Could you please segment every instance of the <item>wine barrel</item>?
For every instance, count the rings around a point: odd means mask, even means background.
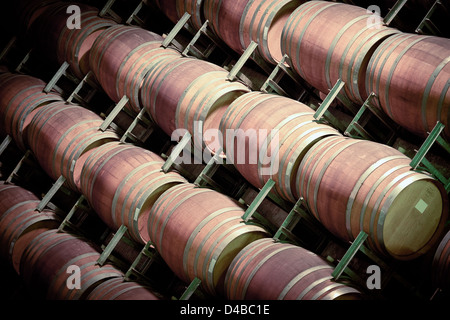
[[[178,103],[190,85],[200,77],[207,77],[208,74],[216,74],[215,71],[223,71],[224,69],[212,63],[194,58],[187,57],[183,57],[175,60],[166,60],[156,66],[147,76],[144,81],[140,94],[142,105],[164,132],[171,136],[174,131],[177,127],[175,121]],[[185,97],[186,100],[192,97]]]
[[[450,286],[450,231],[448,231],[442,239],[439,244],[434,255],[431,268],[432,278],[432,282],[435,287],[443,290],[447,290]]]
[[[177,3],[181,1],[178,0],[155,0],[155,3],[157,6],[164,14],[168,19],[174,23],[178,23],[176,22],[180,19],[177,8]]]
[[[408,0],[396,14],[394,20],[390,22],[390,26],[398,29],[403,32],[415,33],[417,28],[436,1],[434,0]],[[386,16],[396,3],[398,0],[384,0],[375,2],[368,0],[352,0],[352,4],[362,7],[379,11],[382,16]],[[438,8],[432,16],[432,21],[435,26],[439,28],[442,22],[442,17],[447,15],[446,14],[444,9],[441,16]],[[448,8],[449,3],[448,0],[442,0],[443,6]],[[375,9],[374,5],[379,6]]]
[[[175,172],[164,173],[161,169],[164,163],[163,159],[150,151],[131,145],[125,145],[115,142],[111,142],[97,148],[86,160],[82,169],[81,180],[81,190],[88,200],[93,209],[108,226],[116,230],[122,225],[126,225],[132,238],[141,243],[145,243],[149,241],[147,230],[147,221],[149,212],[157,198],[165,191],[177,184],[187,182],[182,176]]]
[[[18,19],[18,26],[19,28],[18,35],[27,39],[30,35],[30,29],[35,21],[47,10],[49,6],[61,2],[58,0],[18,0],[13,3],[15,10],[15,15]]]
[[[0,117],[2,125],[2,131],[12,137],[18,147],[23,151],[27,149],[23,135],[25,129],[28,125],[33,115],[33,111],[38,108],[49,103],[63,100],[60,95],[53,93],[42,93],[46,85],[42,80],[26,75],[14,74],[10,73],[6,73],[1,76],[0,84]]]
[[[154,41],[145,43],[132,50],[130,53],[123,61],[120,67],[117,75],[115,87],[116,87],[117,97],[121,97],[125,95],[130,99],[129,104],[134,111],[138,113],[143,109],[140,99],[140,91],[146,76],[151,70],[164,61],[171,61],[181,57],[181,54],[176,50],[169,48],[161,48],[161,41]]]
[[[448,128],[450,115],[450,85],[448,81],[450,74],[450,39],[431,36],[423,36],[412,34],[398,34],[384,41],[375,52],[368,66],[367,79],[367,93],[375,92],[379,98],[374,100],[386,114],[397,123],[411,132],[422,137],[427,137],[439,120],[446,126],[444,133],[445,137],[450,137],[450,128]]]
[[[12,262],[13,268],[17,273],[17,274],[21,276],[21,272],[22,268],[21,263],[23,254],[26,249],[32,241],[43,233],[55,229],[55,227],[50,226],[48,227],[41,227],[35,228],[24,234],[18,239],[14,246],[12,254]]]
[[[314,111],[309,107],[297,101],[277,95],[258,92],[252,92],[243,95],[235,100],[226,111],[221,120],[220,131],[223,135],[224,147],[227,158],[246,179],[257,188],[262,188],[271,177],[275,182],[275,190],[281,197],[289,201],[296,202],[299,197],[295,189],[297,170],[299,165],[307,151],[319,140],[330,135],[341,135],[338,131],[329,126],[315,122]]]
[[[199,30],[206,21],[204,15],[203,10],[203,6],[204,0],[156,0],[156,4],[161,11],[166,15],[169,20],[176,24],[181,17],[183,16],[185,12],[189,13],[191,16],[189,23],[195,30]]]
[[[40,202],[39,198],[29,191],[18,186],[1,184],[0,185],[0,255],[2,259],[12,266],[19,273],[19,265],[21,254],[20,244],[17,250],[16,246],[20,238],[33,230],[46,228],[47,229],[57,228],[62,220],[53,212],[49,210],[43,210],[41,213],[35,210]]]
[[[363,295],[355,288],[346,284],[334,281],[332,275],[334,269],[329,263],[319,256],[301,247],[286,243],[275,242],[271,239],[261,239],[253,242],[241,250],[232,262],[228,270],[225,281],[227,298],[231,300],[361,300]]]
[[[346,241],[353,241],[362,230],[368,234],[368,242],[371,248],[386,256],[401,260],[411,260],[427,252],[436,242],[443,230],[448,214],[448,200],[443,185],[428,175],[413,171],[410,165],[411,160],[397,150],[388,146],[369,141],[338,137],[328,137],[316,143],[304,157],[297,174],[297,186],[299,194],[304,198],[311,212],[330,232]]]
[[[59,64],[65,62],[69,63],[71,69],[76,77],[83,79],[90,70],[89,58],[92,46],[99,35],[108,28],[117,24],[113,20],[101,18],[97,16],[91,16],[83,17],[83,13],[81,16],[81,29],[73,29],[65,28],[60,35],[58,42],[58,50],[57,54]]]
[[[270,0],[252,1],[248,0],[228,1],[223,1],[205,0],[204,8],[205,16],[212,24],[213,29],[220,38],[234,50],[239,53],[243,53],[252,41],[258,43],[258,51],[263,58],[268,62],[276,64],[281,60],[283,55],[280,46],[280,39],[283,28],[289,17],[296,8],[306,1],[300,0]]]
[[[366,10],[355,6],[339,3],[331,3],[327,1],[309,1],[296,9],[289,18],[284,28],[281,39],[282,52],[289,56],[293,69],[304,79],[320,91],[328,93],[340,78],[346,83],[345,93],[338,98],[345,100],[348,99],[353,102],[362,104],[368,97],[365,86],[366,69],[373,52],[381,42],[399,31],[395,29],[379,25],[375,26],[370,24],[371,16]]]
[[[182,280],[188,283],[196,278],[200,279],[204,290],[213,295],[223,294],[224,279],[227,270],[232,260],[245,246],[253,241],[267,236],[266,231],[258,226],[243,223],[242,217],[245,212],[238,203],[224,195],[210,189],[198,188],[191,184],[186,183],[174,187],[162,194],[155,203],[150,213],[148,221],[148,229],[149,237],[164,260],[174,273]]]
[[[0,132],[3,134],[10,134],[11,136],[10,122],[5,120],[7,113],[8,106],[10,105],[11,101],[15,99],[18,92],[19,92],[23,89],[37,85],[44,85],[44,82],[41,80],[30,76],[24,75],[14,74],[16,73],[5,72],[0,75],[0,109],[1,123]]]
[[[123,97],[117,95],[116,85],[116,81],[120,67],[128,55],[139,46],[146,42],[159,41],[164,40],[161,36],[152,32],[139,27],[122,25],[116,25],[107,29],[99,35],[92,46],[89,61],[90,67],[99,83],[107,94],[114,102],[118,102]]]
[[[106,264],[101,267],[97,264],[100,254],[95,246],[85,239],[68,233],[58,233],[57,230],[50,230],[41,234],[31,241],[29,245],[25,250],[23,254],[21,264],[22,270],[21,274],[25,282],[36,294],[36,298],[51,300],[84,300],[91,290],[103,281],[116,277],[123,277],[123,273],[110,264]],[[80,288],[70,288],[69,284],[73,284],[71,277],[74,271],[68,268],[74,266],[78,267],[80,272]]]
[[[223,70],[221,71],[209,72],[201,75],[190,84],[184,91],[179,100],[175,114],[175,125],[177,129],[187,129],[193,137],[194,141],[194,147],[202,151],[206,149],[214,155],[220,147],[223,149],[219,140],[221,136],[219,129],[221,119],[226,110],[235,99],[251,90],[240,82],[231,82],[227,80],[228,71]]]
[[[61,176],[65,176],[67,186],[75,191],[80,191],[80,177],[74,174],[80,172],[76,167],[84,165],[78,161],[83,154],[92,149],[109,141],[120,140],[117,134],[108,130],[104,132],[98,130],[103,122],[103,119],[91,111],[77,105],[67,104],[64,102],[55,102],[39,108],[27,128],[26,132],[28,144],[42,168],[52,179],[56,180]]]
[[[65,55],[63,51],[64,45],[60,45],[60,41],[64,41],[64,35],[73,31],[67,27],[67,23],[70,16],[67,12],[67,10],[72,4],[59,1],[50,5],[35,21],[32,26],[32,35],[36,50],[44,56],[51,62],[55,64],[60,64],[65,61],[64,59]],[[86,19],[89,19],[98,15],[99,11],[97,8],[89,5],[78,3],[77,5],[80,9],[80,20],[82,28],[84,28]],[[80,33],[81,29],[74,31]]]
[[[113,278],[108,280],[107,280],[100,284],[87,296],[86,300],[159,300],[159,298],[147,287],[139,283],[133,282],[124,281],[124,279],[118,278]]]

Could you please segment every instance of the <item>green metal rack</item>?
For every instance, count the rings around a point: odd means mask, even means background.
[[[448,194],[450,193],[450,178],[445,177],[431,162],[426,159],[427,154],[433,146],[437,143],[450,155],[450,144],[441,137],[441,134],[445,127],[445,125],[438,121],[433,130],[429,134],[427,138],[417,152],[415,156],[412,160],[410,164],[414,170],[422,170],[422,168],[418,166],[421,164],[425,167],[423,169],[430,173],[443,184]]]
[[[364,139],[368,140],[375,141],[382,139],[384,144],[391,145],[395,142],[400,126],[394,122],[386,115],[376,107],[373,104],[373,100],[378,98],[375,93],[371,93],[359,110],[348,126],[344,132],[345,135],[353,138]],[[384,132],[386,131],[390,132],[390,134],[381,138],[380,137],[376,137],[366,129],[361,121],[364,115],[369,115],[369,121],[374,117],[379,120],[382,125],[384,125],[386,130],[379,130]]]

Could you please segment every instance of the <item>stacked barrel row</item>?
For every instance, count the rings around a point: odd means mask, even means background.
[[[95,7],[81,3],[73,2],[73,3],[54,0],[42,1],[31,1],[23,0],[15,4],[20,23],[21,37],[31,44],[35,52],[49,58],[49,62],[56,66],[60,66],[64,62],[68,62],[71,70],[75,76],[81,79],[89,72],[89,53],[93,42],[101,32],[116,24],[113,20],[99,17],[99,9]],[[78,12],[72,10],[71,5],[76,5],[80,10],[80,15],[75,18],[72,14]],[[78,26],[75,22],[79,22],[82,27]]]
[[[338,234],[346,233],[351,234],[357,233],[358,228],[365,228],[377,240],[381,241],[378,245],[385,249],[392,255],[402,258],[411,258],[426,251],[437,238],[442,230],[443,222],[446,218],[446,200],[440,187],[434,180],[427,176],[413,172],[409,173],[415,177],[411,179],[403,179],[410,175],[406,172],[396,172],[397,168],[387,168],[381,165],[392,158],[401,157],[399,153],[390,155],[389,152],[395,153],[395,150],[388,149],[388,147],[367,142],[360,143],[366,143],[371,147],[378,147],[388,154],[386,159],[382,157],[376,156],[360,176],[355,177],[356,181],[353,185],[349,183],[351,189],[348,194],[343,194],[342,198],[347,201],[350,211],[343,217],[343,211],[337,209],[337,215],[343,218],[337,224],[344,224],[347,228],[336,231],[333,227],[337,222],[317,214],[323,224]],[[194,117],[184,117],[185,129],[193,119],[207,120],[208,111],[212,108],[223,94],[217,94],[212,97],[207,95],[208,91],[205,92],[206,96],[201,96],[201,89],[207,88],[214,76],[200,82],[201,76],[194,73],[195,65],[204,68],[201,75],[225,71],[209,63],[188,58],[184,58],[174,55],[173,59],[163,59],[154,65],[146,65],[145,60],[141,61],[148,71],[144,76],[142,88],[139,92],[140,102],[149,112],[157,123],[170,135],[175,128],[184,128],[177,125],[176,117],[181,113],[180,101],[184,99],[189,107],[200,108],[194,111]],[[332,177],[337,173],[342,172],[342,162],[339,158],[343,152],[336,152],[331,159],[336,161],[330,165],[329,160],[325,166],[319,166],[311,159],[317,155],[312,148],[313,143],[302,147],[296,146],[295,140],[289,140],[291,148],[285,150],[295,151],[286,163],[286,170],[292,170],[292,163],[315,163],[310,169],[319,169],[317,178],[313,178],[314,170],[310,170],[307,177],[308,185],[315,179],[319,183],[313,184],[314,193],[307,201],[310,207],[317,206],[319,190],[323,191],[325,197],[333,190],[338,189],[331,183],[336,180]],[[224,102],[217,103],[222,107],[216,109],[217,113],[211,113],[216,120],[210,127],[216,129],[227,121],[225,115],[228,111],[233,110],[232,104],[244,101],[250,102],[249,107],[245,112],[247,114],[262,103],[258,100],[253,100],[258,94],[254,92],[248,92],[248,88],[235,83],[222,82],[225,88],[229,86],[239,86],[233,95]],[[423,237],[412,244],[404,242],[402,237],[408,228],[405,221],[414,226],[420,228],[418,223],[419,215],[415,212],[431,212],[433,217],[432,223],[427,222]],[[357,143],[341,136],[329,127],[317,125],[327,132],[315,139],[325,142],[338,142],[345,146]],[[297,184],[298,178],[296,174],[280,174],[282,180],[288,178],[289,182],[285,183],[278,181],[277,187],[288,185],[292,194],[298,193],[294,200],[304,195],[306,191],[293,191],[292,186]],[[272,98],[281,100],[280,107],[270,111],[272,116],[290,104],[294,104],[293,109],[304,105],[286,98],[276,96],[260,94],[263,100]],[[412,197],[417,197],[416,189],[420,189],[417,181],[425,180],[427,198],[421,195],[420,201],[408,201]],[[396,228],[400,218],[398,212],[405,209],[405,205],[409,207],[408,212],[410,212],[409,219],[405,219],[399,222],[405,223],[405,228]],[[360,216],[352,215],[353,204],[357,204],[366,202]],[[298,137],[299,132],[295,131],[300,126],[300,122],[292,122],[293,126],[287,132],[292,134],[292,137]],[[270,129],[274,127],[283,128],[284,121],[275,120],[275,124],[266,124]],[[390,189],[394,190],[388,200],[384,199],[384,193],[377,193],[378,190],[390,191]],[[243,115],[236,124],[230,123],[230,129],[236,129],[243,121],[245,117]],[[385,236],[385,226],[388,233],[394,229],[400,229],[401,233]],[[408,168],[407,159],[404,155],[399,168]],[[268,116],[260,113],[262,123],[272,120]],[[407,192],[400,192],[408,185],[414,185],[413,191]],[[253,144],[248,144],[253,148],[267,149],[267,145],[261,147],[259,143]],[[361,162],[366,163],[367,153],[356,159]],[[250,123],[249,128],[263,129],[262,124],[254,125]],[[250,172],[257,177],[262,171],[258,172],[258,166]],[[93,61],[95,54],[95,42],[90,56],[90,60]],[[350,228],[348,226],[351,220],[361,221]],[[317,124],[311,118],[305,122],[313,126]],[[286,119],[286,115],[279,114],[274,119]],[[414,233],[409,233],[406,242],[414,238]],[[301,165],[292,172],[300,174],[302,166]],[[368,186],[372,188],[367,193],[363,193],[362,190]],[[215,264],[216,259],[207,260],[205,267],[209,263]],[[307,155],[299,157],[299,153],[305,152],[311,148]],[[275,170],[269,170],[269,176],[278,179],[273,174]],[[381,176],[373,175],[380,167]],[[299,118],[301,115],[294,115],[291,110],[291,118]],[[244,175],[251,170],[240,169]],[[351,167],[357,165],[356,161],[347,165]],[[142,207],[132,207],[139,213]],[[194,104],[195,100],[200,97],[200,104]],[[101,177],[102,174],[95,172],[94,177]],[[342,147],[336,151],[351,150]],[[388,175],[394,172],[398,175],[393,177]],[[92,155],[101,153],[99,148]],[[383,224],[387,217],[390,224]],[[324,175],[330,168],[330,176]],[[308,112],[312,117],[312,110],[308,108]],[[97,45],[102,40],[99,35]],[[323,139],[327,136],[335,136],[328,139]],[[378,227],[383,226],[375,230],[369,228]],[[237,106],[235,112],[241,111]],[[344,165],[349,158],[345,157]],[[170,193],[174,188],[165,191]],[[229,150],[225,150],[228,158]],[[364,213],[372,211],[372,215]],[[369,184],[375,179],[375,184]],[[149,220],[153,217],[150,212]],[[318,130],[314,126],[311,130]],[[355,202],[355,195],[359,197]],[[156,201],[153,208],[157,208]],[[194,95],[188,94],[190,90]],[[346,180],[338,180],[339,183]],[[117,165],[112,167],[116,170]],[[259,181],[256,185],[261,186]],[[190,75],[192,80],[188,81]],[[181,81],[185,78],[187,82]],[[86,170],[90,169],[86,165]],[[163,198],[161,194],[159,200]],[[327,212],[321,210],[323,214]],[[134,47],[131,51],[138,47]]]
[[[113,265],[108,263],[102,266],[97,265],[97,261],[100,257],[99,248],[87,239],[67,232],[58,232],[58,227],[61,223],[62,217],[48,208],[41,212],[36,210],[40,200],[36,195],[19,186],[1,182],[0,187],[0,237],[1,249],[0,258],[2,262],[11,266],[38,299],[63,300],[81,300],[108,299],[112,300],[137,299],[154,300],[159,299],[150,289],[138,283],[124,282],[124,274]]]
[[[256,240],[269,237],[268,233],[260,226],[243,224],[244,208],[237,202],[215,191],[196,187],[174,172],[165,173],[160,169],[164,163],[160,157],[149,151],[135,146],[102,139],[104,133],[98,130],[100,124],[95,113],[78,106],[61,102],[51,103],[39,106],[29,115],[21,131],[27,133],[27,141],[33,141],[29,146],[45,171],[55,180],[59,173],[76,183],[72,187],[84,195],[103,221],[114,230],[125,224],[134,240],[143,243],[151,240],[172,270],[186,283],[197,277],[201,279],[205,290],[212,294],[224,294],[226,273],[234,257],[249,244]],[[95,263],[99,257],[98,253],[89,251],[89,246],[76,237],[50,229],[30,232],[39,226],[35,222],[23,240],[31,241],[22,254],[23,264],[31,269],[18,272],[25,278],[26,283],[35,288],[37,293],[50,299],[83,299],[91,297],[83,291],[69,290],[66,284],[68,277],[63,271],[73,264],[82,268],[82,289],[87,290],[99,281],[122,276],[112,267],[98,267]],[[358,291],[343,284],[335,284],[330,280],[332,269],[325,261],[318,257],[316,263],[323,264],[328,273],[315,273],[311,269],[312,275],[297,283],[300,288],[314,279],[321,279],[320,283],[308,288],[306,298],[323,291],[317,298],[334,299],[346,296],[355,297],[359,295]],[[20,94],[23,90],[12,88],[12,84],[19,85],[11,80],[1,88],[16,94],[10,99],[20,106],[29,98]],[[35,216],[48,218],[49,214],[34,212],[39,202],[35,196],[27,207]],[[284,275],[288,284],[297,274],[297,270],[292,270]],[[78,140],[97,141],[94,145],[78,143]],[[5,212],[17,206],[11,203],[5,203]],[[5,73],[2,77],[13,79],[16,75]],[[93,125],[79,130],[78,126],[85,123]],[[313,254],[301,249],[300,254],[309,256]],[[42,253],[42,259],[27,261]],[[78,158],[72,155],[71,149],[77,149]],[[16,188],[8,187],[13,194],[20,192]],[[52,173],[52,167],[60,168],[58,174]],[[27,202],[16,196],[13,201]],[[19,75],[24,79],[34,79],[29,76]],[[47,252],[56,258],[48,259]]]
[[[173,223],[166,222],[160,230],[153,236],[161,241],[156,243],[165,259],[182,279],[192,280],[196,275],[203,280],[208,291],[215,293],[218,287],[222,290],[226,270],[232,259],[246,244],[267,235],[263,228],[242,223],[243,208],[236,202],[211,190],[201,189],[196,191],[193,185],[183,184],[188,196],[175,206],[181,211],[170,212]],[[162,166],[157,156],[148,151],[132,146],[125,146],[111,141],[88,150],[76,161],[72,161],[73,173],[75,172],[75,167],[84,164],[82,168],[79,187],[105,222],[117,229],[116,220],[123,219],[125,214],[132,212],[132,216],[128,215],[129,221],[136,222],[137,228],[132,228],[122,220],[118,221],[134,230],[142,231],[138,217],[147,215],[139,213],[148,212],[157,197],[157,192],[161,192],[180,182],[175,179],[164,184],[162,176],[169,176],[175,173],[162,174],[160,170],[151,170],[151,165]],[[183,243],[181,231],[188,232],[184,239],[188,240],[184,254],[191,252],[187,265],[194,269],[185,276],[182,272],[186,261],[177,254],[163,249],[172,239],[178,239],[179,243]],[[349,292],[343,285],[329,287],[335,292],[330,298],[339,297]],[[168,214],[167,207],[173,201],[169,201],[158,214]],[[206,230],[207,225],[213,227],[206,234],[206,239],[204,234],[196,235],[201,230]],[[198,214],[195,221],[189,212],[201,212],[204,206],[203,215]],[[184,219],[185,223],[181,230],[177,225],[177,219]],[[34,124],[35,119],[38,127],[40,122],[38,115],[31,120],[30,129]],[[144,242],[143,232],[136,234],[136,240]],[[187,224],[194,221],[200,225],[192,225],[191,236]],[[321,290],[327,287],[313,286],[308,291]],[[322,285],[327,284],[331,274],[322,280]],[[217,210],[213,210],[212,204],[220,206]],[[47,135],[42,135],[40,139],[45,140]],[[189,211],[183,208],[182,203],[186,205]],[[197,194],[201,199],[193,200]],[[57,126],[58,120],[50,125]],[[222,206],[229,201],[229,207]],[[148,228],[152,227],[154,223],[149,223]],[[349,290],[357,294],[356,289]],[[152,219],[160,220],[151,215]],[[204,199],[210,199],[210,204]],[[162,223],[154,222],[158,226]],[[115,29],[111,28],[107,32]]]
[[[135,65],[148,70],[143,79],[139,93],[141,106],[169,136],[184,129],[194,136],[194,145],[205,152],[224,151],[224,155],[250,183],[259,188],[263,187],[270,177],[275,181],[275,190],[284,199],[295,202],[302,196],[316,218],[334,234],[346,241],[353,241],[361,230],[370,235],[371,247],[387,256],[407,260],[415,258],[428,251],[441,235],[448,215],[448,199],[442,185],[430,176],[412,171],[409,165],[410,159],[391,147],[368,141],[362,141],[345,138],[333,128],[317,123],[313,116],[314,111],[306,105],[288,98],[259,92],[253,92],[238,82],[229,82],[226,78],[227,72],[222,68],[205,61],[174,54],[172,49],[167,49],[168,58],[163,58],[164,49],[158,48],[157,52],[162,54],[156,60],[136,59]],[[107,48],[94,43],[91,58],[96,56],[96,51],[100,49],[104,52],[120,47],[121,38],[111,38]],[[253,130],[259,131],[259,136],[254,140],[245,134]],[[127,52],[131,52],[143,44],[139,42],[133,47],[127,47]],[[120,79],[114,79],[115,72],[110,72],[111,82],[120,83]],[[250,155],[256,155],[253,163]],[[229,131],[233,132],[230,143]],[[125,30],[131,27],[121,26]]]
[[[284,54],[288,55],[291,66],[299,75],[322,93],[328,93],[339,79],[347,83],[339,99],[347,104],[351,103],[362,105],[372,92],[379,98],[374,103],[397,123],[414,134],[425,138],[438,121],[448,126],[450,93],[448,81],[450,70],[448,58],[450,54],[450,40],[446,38],[405,33],[382,24],[382,18],[373,15],[364,8],[335,2],[321,1],[287,0],[283,1],[271,0],[251,1],[247,0],[229,1],[209,0],[197,1],[174,0],[156,2],[172,21],[176,22],[186,11],[192,15],[191,24],[198,29],[202,22],[208,20],[212,29],[227,45],[241,54],[253,40],[259,44],[258,50],[262,58],[271,63],[278,63]],[[417,7],[416,11],[425,13],[421,7],[422,3],[411,3]],[[450,130],[447,126],[444,131],[445,137],[450,137]],[[386,5],[391,7],[396,1],[392,1]],[[427,9],[432,6],[427,3]]]
[[[217,35],[235,51],[241,54],[252,40],[258,43],[261,56],[273,63],[281,58],[280,53],[289,55],[294,71],[320,91],[327,93],[340,78],[347,84],[339,98],[346,102],[363,104],[372,92],[378,94],[376,104],[397,122],[412,132],[425,137],[439,121],[447,125],[449,111],[449,71],[450,41],[444,38],[403,33],[378,23],[366,10],[355,6],[324,1],[205,1],[196,3],[195,10],[185,2],[185,11],[191,13],[203,10],[204,15]],[[352,241],[362,229],[370,235],[369,241],[376,250],[399,259],[411,259],[427,251],[440,236],[448,213],[448,199],[441,185],[428,176],[411,171],[408,158],[392,148],[366,141],[356,141],[342,137],[324,137],[335,134],[327,132],[307,154],[308,147],[296,149],[296,144],[280,146],[296,154],[282,153],[281,170],[287,162],[290,171],[279,171],[279,176],[262,177],[264,167],[268,146],[248,142],[245,151],[255,148],[259,157],[256,170],[248,163],[238,170],[257,187],[262,187],[269,177],[276,180],[278,193],[291,201],[303,197],[316,218],[341,239]],[[286,126],[295,113],[291,110],[281,114],[290,102],[275,103],[268,95],[261,95],[272,105],[265,110],[261,103],[252,102],[250,97],[257,93],[249,93],[237,98],[228,108],[221,121],[221,129],[277,128]],[[159,2],[159,6],[174,19],[181,16],[182,1]],[[226,150],[227,157],[236,160],[236,150]],[[143,100],[147,97],[146,90],[151,90],[147,83],[143,88]],[[169,5],[177,2],[175,11]],[[284,136],[286,142],[292,142],[290,138]],[[444,134],[447,138],[449,132],[447,127]],[[267,54],[269,48],[273,48],[271,55]],[[271,120],[278,123],[270,125]]]

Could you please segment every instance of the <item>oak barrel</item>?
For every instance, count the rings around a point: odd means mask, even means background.
[[[58,39],[58,51],[57,53],[58,61],[61,65],[65,61],[69,63],[71,69],[76,77],[83,79],[90,70],[90,66],[89,61],[91,49],[98,36],[105,30],[112,26],[117,25],[114,21],[109,19],[101,18],[96,15],[94,16],[89,16],[81,19],[81,29],[73,29],[65,28]]]
[[[177,127],[175,123],[178,103],[185,93],[189,86],[200,77],[207,77],[208,74],[215,75],[217,71],[223,71],[224,69],[212,63],[194,58],[186,57],[182,57],[174,60],[164,60],[152,69],[145,79],[140,94],[142,105],[165,133],[171,136],[174,131]],[[191,99],[194,97],[188,96],[184,99]],[[211,82],[214,77],[210,77]]]
[[[435,287],[443,290],[447,290],[450,286],[450,230],[445,235],[441,240],[434,254],[431,268],[432,282]]]
[[[301,247],[286,243],[275,242],[271,239],[262,239],[255,241],[244,248],[240,252],[233,260],[227,273],[225,282],[227,298],[231,300],[358,300],[362,298],[361,293],[355,288],[347,284],[334,281],[332,274],[335,268],[319,256]]]
[[[221,118],[233,101],[242,95],[251,91],[248,87],[239,82],[231,82],[227,80],[228,71],[223,70],[221,71],[209,72],[201,75],[190,84],[182,94],[178,103],[175,115],[175,124],[177,129],[187,129],[193,137],[194,141],[194,146],[202,151],[206,149],[213,154],[216,154],[217,150],[222,147],[219,140],[221,136],[219,130]]]
[[[25,130],[33,116],[33,111],[42,106],[57,101],[61,101],[64,99],[59,95],[51,92],[47,94],[42,91],[46,85],[42,80],[28,75],[5,73],[0,76],[0,117],[2,126],[0,130],[11,136],[18,147],[24,152],[27,148],[23,135]]]
[[[39,229],[46,229],[57,228],[62,220],[53,212],[47,209],[40,212],[35,210],[40,202],[39,198],[31,192],[21,187],[13,185],[0,184],[0,257],[19,273],[19,265],[21,254],[21,245],[16,246],[21,238],[31,231]]]
[[[381,42],[399,31],[395,29],[383,26],[374,27],[368,23],[371,15],[367,13],[366,9],[342,3],[331,3],[327,1],[308,1],[296,9],[289,18],[284,28],[281,39],[282,52],[289,56],[293,69],[304,79],[319,91],[326,93],[334,87],[339,78],[346,82],[345,93],[341,99],[349,99],[353,102],[362,104],[368,97],[365,86],[365,80],[367,65],[374,51]]]
[[[174,49],[161,47],[161,41],[151,41],[141,45],[132,50],[122,62],[118,71],[115,84],[117,97],[121,97],[125,95],[130,99],[129,104],[133,110],[138,114],[143,107],[140,99],[140,93],[144,80],[151,71],[152,70],[165,61],[171,61],[181,57],[180,53]]]
[[[14,2],[14,7],[15,15],[18,20],[18,24],[19,29],[18,34],[22,37],[27,39],[31,39],[30,29],[35,21],[47,10],[50,5],[61,2],[58,0],[18,0]]]
[[[283,28],[288,18],[297,7],[305,1],[301,0],[262,0],[260,1],[248,0],[226,1],[204,0],[204,7],[205,18],[209,20],[216,34],[220,38],[234,50],[239,53],[243,53],[252,41],[258,43],[258,51],[263,59],[271,63],[277,64],[283,56],[280,46],[280,39]]]
[[[101,283],[87,296],[86,300],[159,300],[159,298],[147,287],[139,283],[135,282],[126,281],[122,278],[112,278]]]
[[[59,1],[48,6],[44,12],[35,20],[31,28],[32,38],[36,50],[44,57],[53,64],[58,65],[65,61],[65,35],[69,35],[73,32],[79,33],[89,31],[90,28],[85,29],[85,22],[98,16],[99,10],[95,7],[80,3],[76,4],[80,10],[80,14],[79,18],[81,25],[81,29],[77,29],[71,30],[68,26],[68,20],[70,16],[67,12],[67,10],[72,4]]]
[[[422,137],[427,137],[428,133],[432,131],[438,120],[446,126],[443,133],[445,137],[450,137],[450,128],[448,128],[450,115],[450,84],[448,80],[450,76],[450,39],[432,36],[424,36],[402,33],[394,36],[383,42],[375,52],[369,64],[366,81],[367,93],[375,92],[379,98],[374,100],[386,114],[397,123],[411,132]]]
[[[118,135],[112,131],[108,130],[104,132],[100,131],[99,129],[103,122],[102,118],[91,111],[80,106],[63,102],[55,102],[39,108],[27,128],[26,132],[28,144],[42,168],[52,179],[57,180],[61,175],[65,177],[67,186],[76,191],[79,191],[79,181],[80,177],[74,174],[80,172],[75,168],[83,164],[78,161],[83,154],[91,149],[110,141],[119,140]]]
[[[262,188],[271,177],[276,183],[274,188],[281,197],[292,202],[296,202],[299,196],[295,190],[295,180],[299,164],[306,153],[318,140],[331,135],[341,135],[338,131],[329,126],[317,123],[314,118],[314,110],[302,103],[288,98],[273,94],[267,94],[256,91],[239,96],[229,107],[224,114],[220,123],[220,131],[223,135],[223,145],[227,158],[227,162],[233,163],[237,170],[252,184],[258,188]]]
[[[119,70],[124,60],[136,48],[146,42],[159,41],[163,40],[161,36],[157,34],[139,27],[123,25],[117,25],[109,28],[102,32],[97,38],[92,46],[89,58],[90,68],[95,75],[99,83],[107,94],[114,102],[118,102],[123,97],[117,95],[116,82]]]
[[[220,193],[210,189],[196,187],[192,184],[185,183],[174,187],[163,193],[152,208],[148,222],[148,229],[149,237],[164,260],[175,274],[182,280],[189,283],[197,277],[202,281],[202,287],[210,294],[222,294],[225,275],[231,261],[248,243],[267,236],[266,231],[258,226],[243,223],[242,217],[245,212],[237,202]]]
[[[164,173],[161,169],[165,161],[160,156],[142,148],[131,145],[126,145],[115,142],[111,142],[99,147],[88,156],[82,169],[81,178],[81,189],[92,207],[104,222],[115,231],[122,225],[126,225],[132,238],[141,243],[148,243],[147,224],[148,214],[154,203],[163,192],[177,184],[187,182],[182,176],[175,172]]]
[[[195,30],[199,30],[206,21],[204,15],[203,8],[204,0],[156,0],[156,4],[161,11],[166,15],[169,20],[176,24],[178,21],[187,11],[191,16],[189,23]]]
[[[372,249],[386,256],[401,260],[408,260],[416,258],[429,250],[441,235],[448,215],[448,199],[442,184],[429,175],[413,171],[410,165],[411,159],[395,149],[388,146],[370,141],[340,137],[328,137],[316,143],[304,157],[297,174],[297,186],[299,194],[304,198],[312,214],[333,234],[346,241],[353,241],[362,230],[369,235],[367,241]]]
[[[112,265],[106,264],[101,267],[97,264],[100,254],[97,247],[84,238],[67,233],[58,233],[57,230],[51,230],[42,233],[32,240],[24,251],[21,262],[21,273],[25,282],[33,291],[39,299],[54,300],[84,300],[93,288],[105,280],[116,277],[123,277],[123,273]],[[70,288],[67,284],[75,284],[70,278],[74,273],[69,267],[77,266],[80,272],[79,276],[80,284],[80,288]]]

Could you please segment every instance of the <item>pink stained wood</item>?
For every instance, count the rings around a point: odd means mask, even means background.
[[[291,244],[275,242],[271,239],[262,239],[255,241],[247,246],[235,257],[226,275],[226,290],[227,298],[231,300],[349,300],[357,300],[362,299],[362,295],[356,288],[333,280],[331,275],[334,269],[329,263],[319,256],[305,249]]]
[[[202,282],[203,289],[214,295],[222,295],[225,275],[228,267],[235,255],[249,243],[253,241],[267,236],[265,230],[257,226],[244,224],[241,218],[245,211],[241,208],[237,202],[225,196],[210,189],[198,188],[191,184],[181,184],[165,192],[157,201],[151,211],[148,226],[149,235],[156,248],[173,272],[184,281],[189,283],[197,276]]]

